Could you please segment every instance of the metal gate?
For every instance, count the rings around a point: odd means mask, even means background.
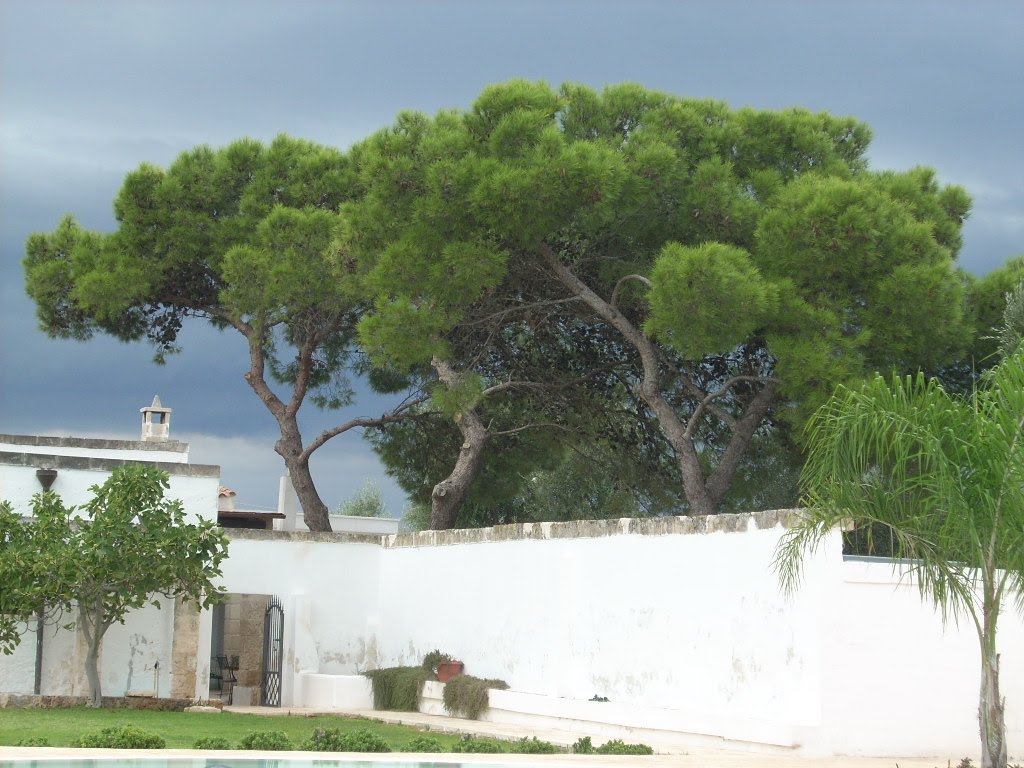
[[[273,596],[267,605],[264,622],[263,667],[263,677],[261,689],[261,706],[281,707],[281,679],[284,623],[283,618],[283,606],[277,597]]]

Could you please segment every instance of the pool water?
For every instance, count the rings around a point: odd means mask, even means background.
[[[0,768],[514,768],[507,764],[489,763],[467,763],[439,760],[420,761],[416,760],[340,760],[272,759],[221,759],[207,758],[185,759],[131,759],[115,758],[81,759],[56,758],[36,760],[0,760]],[[524,768],[520,762],[515,768]]]

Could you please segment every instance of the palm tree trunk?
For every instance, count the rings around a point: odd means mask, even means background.
[[[985,616],[982,640],[982,673],[979,710],[980,732],[982,745],[981,768],[1006,768],[1008,760],[1005,735],[1004,707],[1005,703],[999,692],[999,655],[996,651],[996,624],[998,612],[997,608],[985,610]]]

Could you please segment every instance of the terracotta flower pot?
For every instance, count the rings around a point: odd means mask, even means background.
[[[438,680],[443,683],[454,677],[463,673],[464,665],[461,661],[452,661],[440,664],[438,668]]]

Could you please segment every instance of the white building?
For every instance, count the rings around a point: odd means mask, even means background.
[[[170,439],[170,411],[155,397],[151,406],[142,408],[142,431],[140,441],[64,437],[0,435],[0,499],[11,502],[15,510],[29,515],[32,497],[44,489],[55,491],[67,505],[82,505],[91,498],[90,487],[103,484],[114,469],[124,464],[142,462],[154,465],[169,474],[168,498],[180,499],[189,519],[216,519],[220,467],[188,462],[188,444]],[[114,624],[104,638],[101,660],[101,683],[104,695],[121,696],[130,691],[153,691],[166,696],[197,697],[206,695],[208,675],[209,618],[168,605],[162,611],[152,607],[131,613],[124,625]],[[31,625],[12,657],[0,657],[0,690],[9,693],[85,696],[89,692],[82,662],[86,648],[77,633],[46,625],[41,635]],[[200,633],[205,637],[204,651],[199,651]]]

